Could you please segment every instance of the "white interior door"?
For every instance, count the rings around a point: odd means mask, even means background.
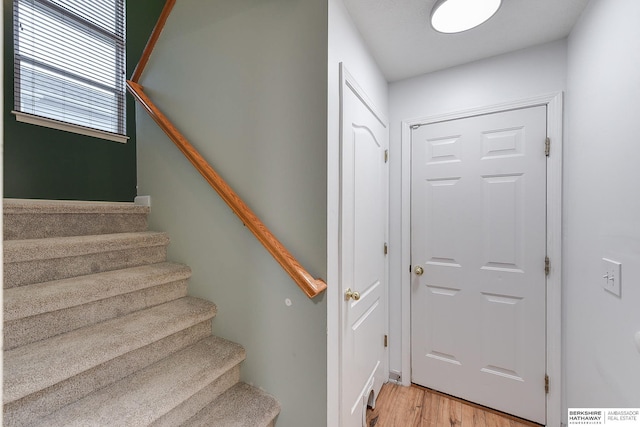
[[[545,424],[545,334],[546,178],[546,106],[540,106],[424,125],[412,131],[412,382],[536,422]]]
[[[387,328],[387,265],[386,254],[388,173],[385,153],[388,142],[387,125],[375,111],[362,91],[343,68],[343,79],[341,97],[342,106],[341,171],[341,254],[340,281],[342,299],[341,322],[340,411],[342,427],[360,427],[364,425],[366,406],[372,395],[376,397],[383,383],[388,377],[387,357],[384,339]]]

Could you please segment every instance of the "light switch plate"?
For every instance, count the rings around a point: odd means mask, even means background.
[[[604,289],[621,298],[621,263],[616,261],[611,260],[603,257],[602,262],[602,273],[601,282]]]

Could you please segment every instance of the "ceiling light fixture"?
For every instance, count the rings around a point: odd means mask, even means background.
[[[465,31],[476,27],[490,19],[498,10],[501,6],[502,0],[438,0],[434,6],[431,13],[431,25],[437,31],[443,33],[456,33]]]

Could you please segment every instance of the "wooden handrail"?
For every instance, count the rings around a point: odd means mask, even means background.
[[[176,0],[167,0],[156,24],[138,62],[130,80],[136,83],[138,82],[144,70],[156,43],[164,27],[168,17],[175,4]]]
[[[141,85],[132,81],[127,81],[127,87],[134,97],[144,108],[153,119],[224,201],[271,254],[275,259],[309,298],[313,298],[325,290],[327,286],[323,280],[316,279],[307,272],[293,256],[278,240],[271,232],[221,177],[146,95]]]
[[[142,74],[176,0],[167,0],[130,80],[126,81],[128,90],[198,171],[246,226],[257,238],[309,298],[313,298],[324,291],[328,285],[322,280],[313,278],[299,263],[221,177],[217,173],[200,154],[147,96],[144,92],[143,88],[138,82]]]

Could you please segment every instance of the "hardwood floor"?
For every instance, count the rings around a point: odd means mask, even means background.
[[[367,427],[541,427],[537,424],[504,414],[418,386],[405,387],[387,382],[383,387],[377,400],[375,409],[367,411]]]

